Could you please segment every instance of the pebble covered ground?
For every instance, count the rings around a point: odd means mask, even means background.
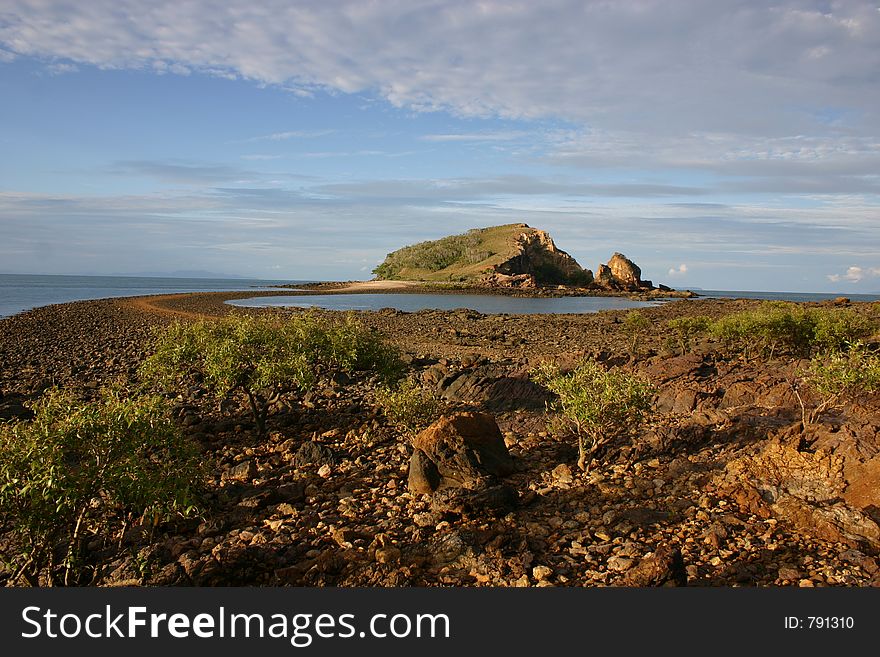
[[[92,581],[105,585],[578,586],[642,584],[635,574],[656,554],[675,549],[690,586],[862,586],[880,583],[877,555],[880,535],[853,533],[845,523],[819,522],[842,502],[801,498],[790,480],[774,482],[776,493],[768,499],[760,466],[775,453],[767,447],[800,450],[809,459],[811,435],[789,438],[801,415],[790,392],[797,361],[748,362],[716,356],[707,344],[684,356],[669,351],[664,321],[684,314],[717,316],[755,306],[755,301],[678,300],[640,311],[652,321],[634,357],[622,320],[625,310],[588,315],[532,316],[481,315],[468,310],[403,313],[391,310],[357,313],[358,319],[400,346],[413,376],[442,395],[449,410],[487,410],[495,415],[516,470],[504,480],[518,492],[515,506],[498,512],[471,509],[458,513],[436,508],[430,497],[407,490],[410,441],[384,417],[376,401],[377,380],[367,375],[337,378],[305,394],[288,394],[271,409],[268,437],[260,438],[243,410],[221,410],[205,390],[194,387],[175,399],[175,416],[211,465],[203,516],[156,527],[130,526],[110,543],[96,539],[92,547],[105,564]],[[115,379],[132,380],[149,349],[153,329],[178,319],[246,312],[221,303],[236,294],[207,294],[81,302],[37,309],[0,321],[0,418],[27,418],[27,403],[50,386],[71,387],[87,398]],[[576,444],[559,430],[545,407],[546,396],[525,379],[529,369],[544,358],[570,363],[585,355],[646,374],[659,390],[651,423],[638,437],[613,449],[587,473],[578,470]],[[880,402],[875,394],[827,419],[827,431],[879,449]],[[861,521],[872,522],[871,509],[861,509]],[[876,307],[859,303],[860,311],[877,314]],[[330,322],[343,314],[323,311]],[[285,315],[284,310],[247,311]],[[12,547],[0,536],[0,550]],[[788,513],[796,501],[800,514]]]

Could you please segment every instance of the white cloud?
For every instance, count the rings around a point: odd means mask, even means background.
[[[873,267],[871,268],[865,268],[858,266],[850,266],[844,274],[831,274],[826,277],[833,282],[847,281],[857,283],[868,278],[880,277],[880,268]]]
[[[688,268],[686,264],[682,263],[677,268],[673,267],[667,271],[667,275],[671,277],[683,275],[688,272]]]
[[[553,0],[543,3],[457,0],[415,3],[410,0],[311,2],[229,0],[220,4],[206,0],[93,0],[81,3],[6,0],[0,14],[0,43],[16,53],[111,68],[147,68],[177,72],[199,71],[279,85],[306,95],[322,89],[334,92],[375,92],[397,106],[428,110],[444,108],[461,115],[497,115],[516,118],[556,117],[621,134],[696,138],[709,145],[713,133],[785,136],[808,134],[819,125],[833,131],[840,109],[852,112],[844,127],[875,135],[880,89],[875,77],[880,64],[880,15],[871,1],[786,0],[771,4],[745,1],[719,4],[693,0],[670,3],[653,0],[614,3]]]

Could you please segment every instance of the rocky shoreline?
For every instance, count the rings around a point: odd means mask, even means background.
[[[514,287],[477,282],[469,284],[459,283],[444,283],[413,281],[388,281],[388,286],[380,288],[382,293],[389,294],[458,294],[491,295],[532,298],[551,297],[617,297],[643,301],[649,300],[686,299],[697,298],[701,295],[689,290],[675,290],[656,288],[640,288],[632,291],[581,287],[565,285],[554,286]],[[288,287],[304,294],[372,294],[381,291],[368,285],[361,281],[321,282],[276,287],[283,288]]]
[[[650,321],[635,355],[623,327],[627,310],[585,315],[482,315],[473,311],[357,312],[357,318],[401,347],[411,374],[442,397],[449,410],[487,412],[494,417],[513,462],[503,481],[515,494],[502,506],[456,508],[407,489],[412,445],[376,407],[376,380],[366,376],[335,380],[304,395],[291,395],[271,409],[268,438],[259,438],[245,413],[224,413],[196,386],[174,401],[176,418],[213,466],[204,516],[150,529],[134,525],[112,546],[97,546],[107,563],[102,585],[568,586],[683,584],[695,586],[859,586],[880,584],[880,485],[880,399],[877,394],[825,415],[804,430],[794,388],[801,362],[794,358],[749,360],[721,355],[709,340],[680,355],[669,350],[667,320],[684,316],[719,316],[759,306],[747,300],[691,299],[639,310]],[[174,295],[82,302],[39,308],[0,321],[0,419],[27,418],[26,404],[50,386],[65,386],[88,398],[116,379],[132,380],[148,351],[153,328],[177,320],[245,313],[284,315],[298,310],[245,310],[222,303],[244,295],[237,292]],[[543,359],[572,363],[585,355],[647,375],[658,389],[653,420],[635,440],[618,446],[588,474],[576,470],[574,441],[554,434],[545,391],[528,380],[528,371]],[[878,317],[877,304],[851,304],[855,311]],[[315,311],[332,322],[344,313]],[[7,536],[0,534],[0,552],[11,549]]]

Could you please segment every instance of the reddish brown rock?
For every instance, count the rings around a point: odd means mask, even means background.
[[[443,416],[413,439],[414,452],[410,465],[409,488],[415,492],[425,492],[445,488],[477,488],[482,486],[487,478],[504,476],[513,472],[513,462],[494,417],[484,413],[461,412]]]

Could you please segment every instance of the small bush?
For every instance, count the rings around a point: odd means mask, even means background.
[[[844,350],[848,344],[867,338],[877,329],[877,324],[867,317],[852,310],[845,309],[827,309],[811,310],[809,314],[813,323],[813,346],[817,352],[832,352]]]
[[[434,393],[426,389],[412,379],[406,379],[398,387],[380,389],[377,394],[377,401],[388,419],[411,437],[428,426],[438,418],[443,408],[443,403]]]
[[[821,396],[822,400],[810,414],[809,419],[814,421],[821,412],[837,405],[846,397],[852,398],[880,390],[880,354],[875,350],[871,350],[861,343],[853,344],[847,351],[837,351],[827,356],[814,358],[804,375],[804,381]]]
[[[628,313],[624,319],[624,330],[630,338],[629,349],[631,355],[638,356],[640,349],[640,342],[646,332],[652,325],[651,321],[639,311],[635,310]]]
[[[0,425],[0,517],[8,523],[22,551],[10,564],[14,567],[13,582],[20,576],[33,585],[38,583],[42,574],[49,585],[57,583],[60,569],[65,584],[75,583],[87,536],[109,535],[129,513],[157,519],[172,514],[193,515],[201,472],[195,447],[185,439],[171,420],[163,399],[154,396],[130,399],[117,392],[105,392],[95,403],[81,404],[67,393],[51,389],[34,407],[34,420]]]
[[[707,316],[694,316],[690,317],[682,317],[667,321],[667,326],[675,333],[675,337],[682,354],[689,352],[692,347],[692,342],[694,338],[708,331],[711,321]]]
[[[578,436],[579,457],[577,466],[586,471],[588,462],[599,449],[614,439],[622,437],[634,431],[642,424],[649,412],[654,391],[651,385],[638,377],[621,371],[606,370],[594,360],[586,360],[571,372],[564,374],[554,365],[545,362],[533,372],[533,379],[559,396],[555,406]]]
[[[388,382],[399,376],[402,366],[396,350],[349,316],[342,323],[321,322],[312,312],[284,321],[262,318],[232,316],[221,320],[174,324],[158,336],[153,354],[142,365],[141,372],[145,379],[165,385],[179,385],[189,377],[197,376],[220,399],[239,391],[245,396],[259,432],[265,434],[269,406],[286,391],[311,389],[318,378],[340,371],[373,370]]]
[[[771,357],[776,353],[785,352],[800,356],[841,349],[848,343],[868,337],[876,328],[875,322],[849,309],[805,309],[795,304],[783,302],[766,302],[754,311],[746,311],[722,317],[709,325],[709,331],[731,351],[742,353],[744,357],[763,355]]]

